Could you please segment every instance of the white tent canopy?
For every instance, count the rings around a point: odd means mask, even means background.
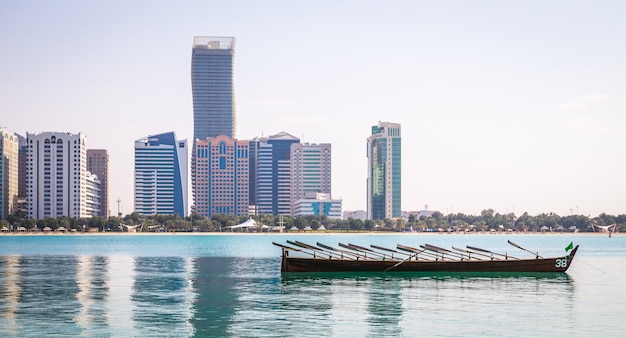
[[[224,228],[233,230],[234,229],[240,229],[257,228],[259,227],[257,223],[254,219],[250,218],[249,219],[242,223],[237,225],[229,226],[224,227]]]

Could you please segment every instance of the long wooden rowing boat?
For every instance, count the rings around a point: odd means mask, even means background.
[[[318,242],[314,245],[288,240],[286,244],[272,243],[282,249],[281,272],[385,272],[389,271],[406,272],[535,272],[565,272],[569,267],[578,249],[578,244],[574,247],[570,244],[566,250],[566,255],[558,257],[545,258],[515,243],[508,241],[512,245],[522,250],[532,253],[536,257],[528,258],[519,258],[497,253],[484,249],[468,246],[464,248],[452,247],[452,250],[428,244],[422,245],[417,248],[398,244],[396,250],[373,245],[368,248],[353,244],[345,244],[339,243],[339,247],[330,246]]]

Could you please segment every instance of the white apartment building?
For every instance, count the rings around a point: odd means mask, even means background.
[[[56,132],[44,132],[39,134],[33,134],[27,133],[26,188],[27,217],[38,219],[49,217],[55,218],[61,216],[76,218],[83,218],[93,216],[88,212],[87,203],[88,186],[87,182],[89,174],[86,168],[86,150],[85,135]]]
[[[94,217],[99,216],[106,217],[106,215],[101,214],[102,194],[102,182],[97,175],[87,172],[86,181],[87,186],[86,197],[86,212],[89,217]]]

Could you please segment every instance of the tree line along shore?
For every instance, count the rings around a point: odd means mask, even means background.
[[[434,211],[430,217],[410,215],[408,218],[377,220],[348,219],[344,220],[331,219],[325,216],[305,216],[297,217],[268,215],[250,216],[217,215],[207,218],[196,214],[182,218],[177,215],[159,215],[145,216],[134,213],[121,217],[97,217],[81,219],[65,217],[38,219],[31,219],[14,215],[0,221],[2,232],[54,231],[83,232],[123,232],[131,229],[137,232],[213,232],[236,231],[230,227],[243,223],[251,218],[255,220],[258,228],[242,228],[237,231],[277,231],[282,226],[285,231],[303,231],[356,232],[361,231],[400,232],[519,232],[523,233],[558,232],[600,232],[601,228],[614,224],[612,232],[621,232],[626,230],[626,214],[614,216],[603,213],[596,217],[578,215],[560,216],[554,213],[544,213],[532,216],[527,213],[517,216],[513,213],[501,214],[487,208],[478,215],[467,215],[460,213],[446,215]]]

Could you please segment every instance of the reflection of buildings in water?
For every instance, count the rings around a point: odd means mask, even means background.
[[[106,301],[109,293],[108,280],[108,258],[96,256],[79,256],[77,259],[77,267],[76,282],[79,292],[75,295],[79,304],[79,308],[74,320],[82,330],[83,335],[91,336],[90,332],[107,325],[105,308],[102,306]]]
[[[280,265],[280,261],[274,258],[253,258],[239,257],[226,260],[228,264],[228,272],[224,271],[224,278],[229,281],[235,308],[232,316],[223,326],[227,325],[229,335],[239,337],[247,337],[263,335],[277,337],[311,335],[311,332],[303,333],[308,329],[305,323],[310,323],[314,320],[316,328],[314,333],[325,332],[331,319],[328,315],[330,304],[328,293],[320,290],[311,290],[306,284],[291,288],[285,287],[276,268]],[[313,294],[307,297],[298,298],[301,294],[309,292]],[[316,310],[319,311],[312,317],[306,316]],[[299,320],[298,315],[303,316],[304,320]]]
[[[197,298],[194,288],[193,282],[195,275],[194,258],[186,257],[182,260],[184,260],[182,275],[183,280],[186,281],[185,285],[181,288],[182,296],[181,308],[186,310],[183,315],[181,319],[184,319],[184,323],[191,326],[191,321],[194,316],[194,312],[193,306]],[[193,326],[189,329],[193,332]]]
[[[316,326],[315,331],[321,336],[331,336],[331,325],[335,320],[333,313],[334,306],[338,306],[335,301],[336,292],[340,291],[333,285],[332,280],[320,277],[297,276],[297,274],[287,277],[283,275],[280,293],[277,293],[275,302],[282,313],[279,317],[287,319],[284,323],[274,328],[277,335],[285,332],[284,336],[295,336],[302,335],[302,323],[308,320],[314,320]]]
[[[16,336],[18,333],[20,328],[16,321],[16,312],[19,308],[19,297],[21,292],[20,277],[20,256],[5,256],[2,265],[3,276],[2,277],[2,282],[0,285],[0,304],[2,323],[0,330],[3,335],[12,336]]]
[[[350,278],[340,279],[331,279],[330,291],[332,304],[331,315],[334,321],[345,323],[349,328],[351,336],[365,337],[368,332],[368,327],[362,324],[363,318],[367,318],[367,292],[363,292],[364,289],[369,289],[371,284],[368,278],[361,280],[357,278]],[[333,326],[331,332],[331,336],[343,336],[347,333],[341,332],[347,328],[340,326]]]
[[[73,320],[85,330],[89,327],[92,320],[90,311],[93,307],[94,301],[91,297],[92,279],[91,268],[92,270],[92,263],[89,256],[78,256],[77,273],[77,284],[80,291],[75,295],[80,305],[80,309]]]
[[[368,299],[367,309],[369,314],[367,321],[369,324],[369,329],[368,336],[378,337],[383,336],[389,336],[396,337],[401,336],[403,332],[399,325],[403,313],[401,293],[402,286],[400,280],[396,278],[373,277],[372,282],[367,291]]]
[[[535,274],[529,273],[424,273],[401,277],[402,318],[400,325],[405,334],[419,328],[422,336],[433,336],[440,335],[447,322],[454,321],[457,328],[464,329],[453,334],[459,336],[475,336],[478,332],[484,335],[498,335],[492,332],[506,332],[511,318],[537,318],[549,318],[537,315],[537,309],[554,307],[551,303],[558,302],[565,308],[572,307],[573,285],[566,274],[539,273]],[[481,309],[481,313],[489,313],[490,322],[489,331],[485,331],[485,320],[468,320],[467,309]],[[565,316],[572,317],[572,311],[566,311]],[[463,321],[463,326],[458,326],[458,321]]]
[[[74,296],[79,291],[75,282],[76,270],[76,262],[75,257],[67,256],[22,256],[20,268],[22,286],[19,300],[20,306],[18,321],[18,325],[24,328],[30,327],[34,323],[38,323],[42,318],[46,319],[46,332],[67,332],[68,335],[77,334],[81,329],[73,325],[78,305]]]
[[[234,288],[235,280],[231,273],[234,265],[237,264],[237,259],[228,257],[199,257],[194,260],[196,276],[194,282],[194,288],[197,294],[195,303],[193,308],[194,316],[191,322],[193,324],[196,336],[212,336],[214,337],[231,335],[229,329],[234,319],[236,313],[236,309],[240,306],[237,296],[237,292]]]
[[[110,256],[108,259],[108,288],[109,292],[105,310],[107,323],[113,336],[120,335],[115,333],[121,332],[126,336],[140,336],[134,329],[134,322],[132,317],[134,308],[134,304],[132,300],[133,288],[135,277],[135,258],[128,256]]]
[[[192,336],[194,332],[190,320],[193,316],[193,304],[195,297],[192,281],[194,273],[192,258],[176,257],[136,257],[135,262],[135,275],[132,292],[132,301],[134,305],[132,316],[137,323],[141,323],[142,330],[141,335],[146,336],[158,336],[171,335],[174,331],[177,336]]]

